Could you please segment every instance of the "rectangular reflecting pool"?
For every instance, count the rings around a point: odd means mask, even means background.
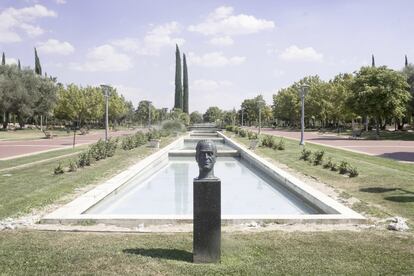
[[[115,176],[42,218],[41,223],[75,224],[82,223],[100,223],[131,227],[139,225],[192,223],[193,215],[193,179],[198,176],[198,166],[195,160],[195,144],[201,139],[211,139],[218,145],[218,157],[215,166],[215,175],[221,179],[221,196],[222,224],[229,224],[250,222],[297,223],[311,222],[316,223],[355,223],[366,221],[364,217],[306,184],[247,149],[218,131],[216,137],[181,137]]]
[[[193,209],[193,178],[198,175],[198,166],[194,159],[189,157],[171,157],[167,165],[152,173],[144,173],[133,178],[86,212],[90,214],[125,215],[192,215]],[[274,184],[244,163],[238,158],[229,157],[217,158],[215,169],[215,175],[221,179],[222,185],[222,215],[284,215],[315,214],[320,213],[280,185]]]

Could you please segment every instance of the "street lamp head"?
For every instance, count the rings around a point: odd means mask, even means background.
[[[300,97],[305,97],[310,87],[310,86],[306,84],[302,84],[304,85],[301,85],[299,89],[299,93]]]
[[[110,85],[102,84],[101,86],[100,84],[102,91],[103,89],[103,91],[105,95],[105,96],[109,96],[109,91],[110,91],[112,87]]]

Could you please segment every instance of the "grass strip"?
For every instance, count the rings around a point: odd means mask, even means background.
[[[75,189],[98,183],[120,172],[130,165],[134,164],[157,150],[146,146],[142,146],[129,151],[125,151],[117,148],[117,152],[113,157],[98,161],[91,166],[80,169],[76,172],[59,175],[54,175],[53,170],[61,161],[64,166],[67,166],[70,159],[76,159],[77,156],[70,158],[63,158],[63,160],[54,160],[28,167],[6,173],[0,174],[0,214],[0,218],[20,216],[27,213],[36,208],[40,208],[57,201],[65,195],[72,193]],[[161,148],[168,144],[176,138],[169,137],[162,140]]]
[[[397,161],[390,159],[366,155],[319,145],[307,143],[305,147],[313,152],[320,150],[325,150],[324,163],[330,156],[338,165],[342,161],[346,161],[357,168],[359,172],[359,177],[350,178],[325,168],[321,165],[315,166],[309,162],[304,161],[299,159],[302,147],[298,145],[298,141],[286,138],[283,138],[286,146],[286,150],[275,150],[268,148],[261,147],[257,148],[256,153],[271,160],[274,160],[302,173],[313,177],[333,187],[338,188],[359,199],[364,202],[355,205],[354,209],[358,211],[362,211],[375,216],[384,217],[392,215],[399,215],[413,221],[414,217],[414,164],[401,163]],[[250,141],[246,138],[242,138],[238,136],[234,139],[249,147]],[[281,138],[277,136],[276,141],[278,142]],[[235,134],[227,132],[227,136]],[[374,206],[382,206],[378,209]]]
[[[360,232],[341,231],[321,232],[297,232],[223,233],[222,240],[222,258],[220,264],[192,264],[192,235],[188,233],[170,234],[131,234],[75,233],[25,231],[0,231],[0,268],[3,274],[46,275],[54,274],[133,275],[409,275],[414,271],[414,240],[411,233],[401,234],[375,230],[365,230]]]

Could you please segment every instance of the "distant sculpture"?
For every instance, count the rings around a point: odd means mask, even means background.
[[[196,160],[198,164],[199,168],[199,173],[198,180],[207,179],[218,179],[214,175],[214,165],[216,161],[217,155],[217,148],[215,144],[212,140],[202,140],[197,143],[196,148]]]

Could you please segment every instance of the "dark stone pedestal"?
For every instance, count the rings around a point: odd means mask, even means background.
[[[220,262],[220,258],[221,252],[220,248],[221,234],[221,183],[220,179],[204,179],[202,180],[194,179],[193,186],[193,204],[194,208],[193,227],[193,263],[215,263]]]

